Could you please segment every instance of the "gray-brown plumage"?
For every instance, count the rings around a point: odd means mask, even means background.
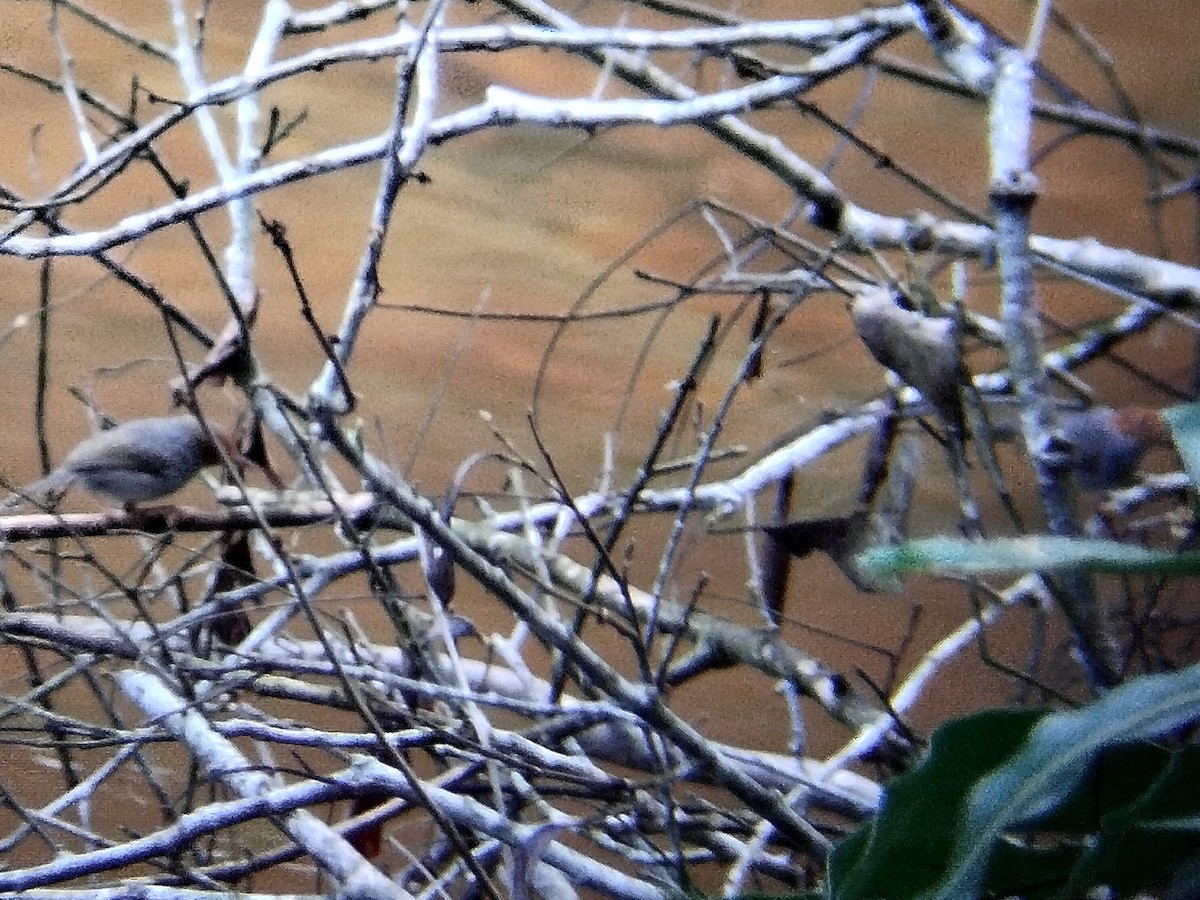
[[[922,394],[946,423],[962,428],[964,422],[961,392],[966,376],[951,319],[932,317],[902,308],[894,302],[891,291],[885,287],[868,286],[861,289],[850,303],[850,310],[856,330],[867,349],[881,363]]]
[[[61,465],[47,476],[26,486],[19,494],[40,503],[53,503],[75,484],[93,493],[105,495],[128,507],[140,502],[157,499],[179,490],[203,468],[221,462],[221,453],[198,421],[190,415],[136,419],[86,438],[71,451]],[[213,433],[236,458],[236,450],[226,434]]]

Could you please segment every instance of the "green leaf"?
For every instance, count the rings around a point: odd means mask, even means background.
[[[920,572],[947,575],[974,575],[1019,571],[1082,571],[1127,574],[1200,575],[1200,552],[1174,553],[1149,549],[1116,541],[1043,535],[1028,535],[1014,538],[976,541],[941,537],[913,540],[891,547],[875,547],[860,553],[856,559],[858,566],[878,577],[889,577]]]
[[[1200,401],[1176,405],[1162,411],[1162,417],[1172,430],[1172,436],[1193,485],[1200,485]]]
[[[1113,746],[1156,738],[1200,718],[1200,664],[1173,674],[1134,678],[1086,708],[1047,716],[1033,729],[1023,750],[973,788],[959,830],[951,872],[937,890],[927,896],[927,900],[959,900],[979,896],[994,845],[1007,829],[1047,817],[1071,795],[1087,775],[1101,750]]]
[[[1142,827],[1148,830],[1178,831],[1191,831],[1200,834],[1200,813],[1191,816],[1166,819],[1149,820],[1142,823]]]
[[[1027,710],[993,710],[950,721],[934,732],[928,753],[917,768],[888,785],[878,816],[836,847],[829,861],[825,893],[832,900],[966,900],[978,897],[1022,896],[1028,900],[1064,900],[1081,896],[1098,884],[1112,884],[1123,897],[1159,883],[1200,848],[1200,837],[1191,829],[1200,815],[1200,748],[1190,745],[1173,751],[1154,741],[1200,719],[1200,665],[1176,673],[1135,678],[1086,708],[1053,714]]]
[[[836,848],[829,863],[828,886],[835,900],[915,897],[935,887],[949,867],[964,803],[971,787],[1017,751],[1043,714],[1035,710],[1001,709],[962,717],[944,724],[933,733],[927,755],[917,769],[894,780],[886,790],[879,814]]]
[[[1164,877],[1200,846],[1193,834],[1159,828],[1159,817],[1193,813],[1200,809],[1200,751],[1193,745],[1172,751],[1158,744],[1142,742],[1105,749],[1096,759],[1080,789],[1063,807],[1037,825],[1039,834],[1068,834],[1081,851],[1066,884],[1060,884],[1059,897],[1082,896],[1094,885],[1109,885],[1118,896],[1131,896]],[[1073,810],[1077,821],[1068,821],[1063,814]]]

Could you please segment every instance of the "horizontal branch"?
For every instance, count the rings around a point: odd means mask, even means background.
[[[368,493],[339,496],[337,510],[331,500],[308,497],[291,502],[286,495],[276,495],[273,502],[257,510],[244,506],[215,511],[183,506],[161,506],[88,513],[44,513],[0,516],[0,540],[10,543],[56,538],[110,536],[132,531],[154,534],[170,532],[188,533],[241,531],[260,528],[263,524],[276,528],[299,527],[329,522],[337,516],[363,529],[382,526],[404,527],[405,523]]]

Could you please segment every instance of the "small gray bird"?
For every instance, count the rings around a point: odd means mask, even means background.
[[[135,419],[88,437],[74,448],[59,467],[45,477],[26,486],[19,494],[42,504],[55,502],[76,483],[92,493],[105,495],[119,502],[128,510],[140,502],[157,499],[179,490],[203,468],[221,462],[221,452],[196,419],[189,415]],[[239,458],[237,449],[228,433],[214,430],[213,435],[231,458]]]
[[[1158,411],[1144,407],[1126,407],[1118,409],[1105,406],[1095,406],[1085,410],[1066,412],[1061,419],[1061,444],[1067,455],[1066,465],[1074,472],[1079,486],[1085,490],[1100,491],[1126,486],[1134,481],[1143,455],[1152,447],[1172,446],[1171,432]]]
[[[849,307],[856,330],[865,346],[876,359],[921,393],[933,406],[947,424],[957,426],[965,433],[961,390],[968,377],[960,355],[954,332],[954,322],[949,318],[929,316],[897,306],[888,287],[865,286],[856,293]]]

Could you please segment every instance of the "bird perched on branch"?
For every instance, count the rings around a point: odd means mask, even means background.
[[[1105,490],[1128,485],[1133,481],[1144,454],[1153,447],[1172,446],[1171,432],[1158,411],[1144,407],[1128,407],[1117,409],[1106,406],[1095,406],[1085,410],[1071,411],[1062,415],[1054,449],[1060,449],[1065,455],[1064,464],[1074,472],[1078,485],[1085,490]]]
[[[75,484],[93,493],[105,495],[119,502],[128,510],[140,502],[157,499],[179,490],[205,467],[221,462],[223,449],[232,459],[240,459],[240,453],[229,433],[215,429],[208,433],[197,419],[189,414],[170,417],[135,419],[88,437],[77,445],[58,468],[43,478],[28,485],[3,504],[9,506],[23,497],[41,504],[54,503]]]
[[[951,318],[930,316],[898,306],[889,287],[870,285],[858,290],[848,306],[857,332],[867,349],[881,364],[890,369],[931,403],[946,424],[963,429],[964,421],[961,391],[967,377],[955,332],[955,322]]]

